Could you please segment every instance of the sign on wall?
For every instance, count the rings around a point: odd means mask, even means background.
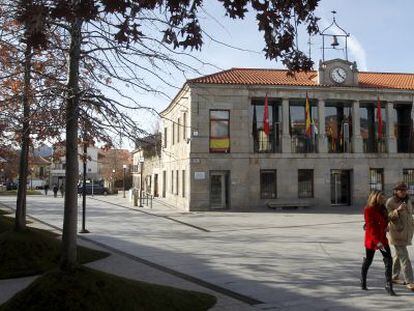
[[[205,172],[194,172],[194,179],[197,180],[202,180],[206,178],[205,175],[206,175]]]

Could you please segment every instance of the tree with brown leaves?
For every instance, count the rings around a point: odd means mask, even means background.
[[[80,113],[83,99],[86,104],[90,98],[90,106],[84,108],[92,112],[86,116],[95,121],[104,120],[108,130],[114,129],[119,131],[136,128],[128,114],[122,112],[123,106],[121,102],[100,95],[95,91],[88,98],[88,89],[82,89],[82,69],[91,66],[97,67],[105,73],[106,85],[110,85],[111,77],[145,89],[145,81],[140,81],[132,68],[139,66],[129,52],[135,48],[134,57],[140,55],[147,59],[161,59],[159,47],[167,49],[170,45],[173,50],[200,49],[203,43],[202,30],[198,16],[204,0],[187,1],[159,0],[142,1],[138,0],[81,0],[27,1],[31,3],[35,2],[44,7],[29,13],[23,5],[20,14],[22,21],[33,24],[33,30],[26,39],[29,44],[46,46],[47,41],[43,31],[43,22],[58,23],[63,25],[70,37],[70,44],[68,52],[68,75],[66,89],[66,105],[65,109],[66,121],[66,188],[63,236],[63,252],[61,269],[71,270],[76,264],[78,153],[78,134]],[[265,56],[271,59],[281,59],[290,71],[309,70],[312,66],[312,62],[295,44],[296,26],[303,23],[311,35],[318,31],[317,18],[313,13],[319,0],[284,1],[280,0],[267,1],[255,0],[234,1],[230,0],[217,0],[222,3],[226,13],[232,19],[243,19],[248,10],[255,11],[259,29],[264,34],[265,44]],[[155,24],[162,33],[162,38],[153,37],[146,33],[147,26]],[[142,42],[151,40],[153,50],[148,44],[144,54],[142,48]],[[95,49],[85,50],[85,46],[97,45]],[[101,79],[95,76],[96,85],[101,83]],[[153,69],[143,66],[141,70]],[[118,87],[113,87],[114,91],[119,91]],[[171,59],[166,59],[171,64]]]

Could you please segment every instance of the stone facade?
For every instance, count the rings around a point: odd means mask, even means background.
[[[163,122],[161,129],[163,137],[163,146],[161,156],[155,165],[145,173],[149,175],[158,174],[159,197],[182,210],[212,210],[212,177],[216,171],[225,174],[221,185],[226,188],[224,207],[234,210],[248,210],[266,208],[268,202],[304,202],[319,207],[328,207],[332,205],[332,192],[335,186],[332,180],[333,170],[349,170],[350,196],[348,205],[360,206],[364,204],[370,189],[369,180],[369,168],[383,169],[383,190],[390,195],[394,183],[402,178],[402,170],[414,168],[413,153],[397,153],[395,132],[391,117],[394,104],[413,106],[413,90],[381,89],[381,102],[385,108],[384,121],[387,125],[384,134],[387,152],[383,153],[365,153],[363,149],[363,140],[360,133],[360,105],[375,102],[379,95],[378,89],[368,88],[332,86],[260,85],[226,85],[190,82],[186,84],[167,109],[162,112]],[[281,152],[267,153],[255,153],[252,133],[253,99],[264,99],[265,96],[280,103],[282,112],[281,129]],[[300,153],[292,152],[292,143],[289,126],[289,105],[296,100],[304,100],[307,93],[311,101],[317,104],[319,127],[317,137],[318,153]],[[325,106],[332,102],[340,102],[352,107],[352,128],[355,134],[352,136],[351,151],[343,153],[328,153],[328,141],[325,129]],[[230,153],[211,153],[209,149],[210,131],[210,111],[216,109],[230,111]],[[269,199],[261,199],[260,170],[276,170],[276,197]],[[301,169],[313,170],[313,195],[309,198],[298,198],[298,171]]]

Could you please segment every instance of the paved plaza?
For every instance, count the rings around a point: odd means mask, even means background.
[[[335,207],[330,210],[276,211],[244,213],[228,212],[179,212],[155,201],[152,208],[131,208],[131,204],[120,196],[96,196],[88,199],[87,216],[87,229],[92,232],[82,236],[80,243],[93,247],[101,247],[112,252],[112,256],[91,264],[92,267],[130,278],[212,293],[218,297],[218,303],[212,310],[412,310],[414,306],[414,294],[401,286],[396,286],[397,297],[387,297],[384,288],[384,269],[381,257],[378,253],[368,274],[368,293],[359,289],[359,272],[364,249],[361,210],[348,207]],[[50,196],[29,196],[27,214],[42,222],[44,227],[58,229],[62,227],[63,211],[63,199]],[[0,303],[21,287],[26,286],[33,278],[0,281]],[[0,204],[14,207],[15,197],[0,197]],[[410,246],[410,256],[414,259],[414,249]],[[81,219],[79,213],[79,229]]]

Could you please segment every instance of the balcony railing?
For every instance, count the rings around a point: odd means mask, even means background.
[[[304,135],[296,135],[291,137],[291,147],[292,153],[317,153],[318,151],[316,139],[313,137],[310,138]]]
[[[386,139],[384,138],[380,138],[382,139],[373,140],[367,139],[363,139],[363,147],[364,153],[385,153],[387,152],[386,147]]]
[[[281,151],[281,145],[268,140],[254,141],[254,152],[257,153],[280,153]]]
[[[271,131],[270,135],[268,136],[262,131],[258,131],[258,133],[257,137],[254,137],[254,152],[257,153],[279,153],[282,151],[281,148],[281,139],[280,134],[278,130],[274,131]]]
[[[328,152],[331,153],[351,153],[353,149],[352,148],[352,140],[351,138],[347,139],[334,139],[330,137],[328,137]]]

